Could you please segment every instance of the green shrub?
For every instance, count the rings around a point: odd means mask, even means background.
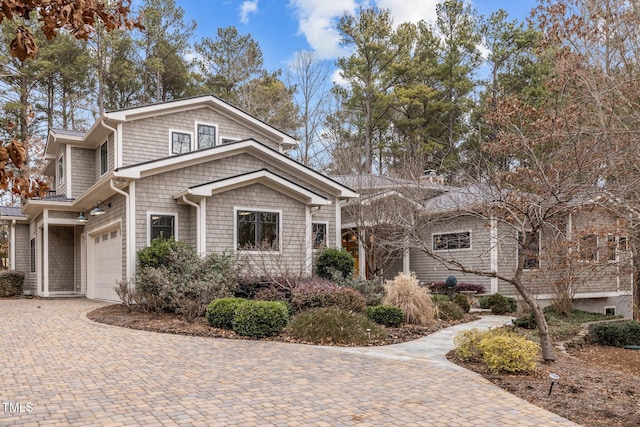
[[[228,297],[214,300],[207,306],[206,313],[206,321],[213,327],[227,329],[233,329],[233,321],[237,307],[248,300],[241,298]]]
[[[385,282],[385,297],[383,301],[385,305],[391,305],[402,309],[405,314],[405,322],[424,326],[435,320],[437,314],[437,310],[431,299],[429,290],[425,288],[421,288],[417,279],[413,274],[408,276],[400,272],[393,280]]]
[[[438,315],[439,319],[447,321],[451,321],[460,320],[464,318],[465,314],[464,309],[454,302],[447,300],[439,301],[436,304],[438,311]]]
[[[539,350],[538,344],[507,328],[498,328],[482,332],[474,329],[459,334],[454,340],[456,346],[455,354],[463,360],[482,360],[492,370],[496,372],[502,371],[511,372],[528,372],[535,368]]]
[[[279,333],[286,327],[289,320],[288,306],[285,303],[277,301],[254,301],[248,300],[236,307],[235,314],[233,320],[233,330],[240,335],[258,338],[275,335]]]
[[[401,325],[405,318],[403,311],[397,307],[385,305],[379,305],[375,306],[371,306],[367,307],[367,317],[378,324],[389,327],[397,327]]]
[[[23,291],[23,287],[25,275],[23,272],[12,270],[5,270],[0,272],[0,297],[10,297],[15,296],[22,295]]]
[[[322,344],[363,345],[370,341],[385,338],[385,330],[361,313],[354,313],[335,307],[322,307],[301,312],[292,318],[287,329],[290,334],[297,339],[307,343]]]
[[[341,277],[346,278],[353,276],[355,262],[351,254],[343,248],[339,249],[333,248],[324,248],[319,254],[316,260],[315,272],[319,276],[330,281],[336,272],[339,272]]]
[[[344,278],[339,274],[335,274],[333,280],[341,287],[350,288],[355,290],[365,297],[367,306],[373,306],[380,305],[384,296],[384,285],[378,280],[368,280],[357,277],[350,277]]]
[[[154,239],[149,247],[138,251],[139,268],[135,278],[136,288],[134,297],[138,305],[148,311],[171,311],[182,314],[189,322],[205,314],[207,305],[214,299],[232,295],[237,283],[237,259],[231,255],[213,253],[203,257],[199,256],[193,248],[186,243],[167,240]]]
[[[453,299],[453,302],[462,308],[465,313],[467,313],[470,311],[471,305],[467,297],[461,294],[456,294]]]
[[[454,292],[458,293],[464,291],[472,291],[478,294],[482,294],[485,292],[485,288],[483,285],[463,283],[457,283],[454,287]],[[446,293],[447,289],[446,282],[434,282],[428,285],[432,293]]]
[[[430,294],[432,301],[432,302],[437,303],[441,301],[451,301],[448,295],[444,294],[432,294],[434,293]]]
[[[526,329],[532,330],[537,328],[537,324],[533,312],[528,313],[523,315],[516,318],[512,321],[514,326]]]
[[[366,307],[366,301],[362,295],[353,289],[341,287],[327,280],[316,277],[299,284],[292,290],[291,303],[295,312],[300,312],[311,308],[335,306],[349,311],[364,312]]]
[[[498,315],[505,314],[509,312],[513,312],[517,311],[517,303],[515,299],[503,296],[503,295],[497,293],[492,295],[480,298],[480,307],[484,309],[491,309],[492,313]]]
[[[604,345],[620,347],[628,345],[640,345],[640,322],[634,321],[621,321],[617,322],[600,323],[592,326],[590,331],[594,338],[595,342]]]

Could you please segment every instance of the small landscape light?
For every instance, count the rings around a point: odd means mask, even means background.
[[[371,330],[372,329],[368,328],[366,330],[368,337],[369,341],[371,338]]]
[[[550,388],[548,393],[548,397],[551,395],[553,387],[555,382],[560,379],[560,376],[558,374],[554,373],[550,373],[549,376],[551,380],[551,383]]]

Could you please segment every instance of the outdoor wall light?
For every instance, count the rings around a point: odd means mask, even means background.
[[[84,223],[88,222],[88,218],[84,215],[84,212],[81,212],[76,219],[78,221],[82,223]]]
[[[92,216],[96,216],[101,215],[105,213],[105,210],[100,207],[100,204],[109,208],[111,208],[111,203],[105,203],[99,200],[96,203],[95,207],[90,211],[90,215]]]

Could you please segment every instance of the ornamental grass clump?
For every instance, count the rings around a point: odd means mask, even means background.
[[[428,289],[420,287],[417,278],[413,275],[406,275],[400,272],[393,280],[385,282],[385,296],[382,302],[386,305],[391,305],[400,308],[405,314],[405,322],[422,326],[426,326],[432,322],[437,318],[437,309],[432,300]]]

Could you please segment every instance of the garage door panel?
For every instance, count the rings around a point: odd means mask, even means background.
[[[99,233],[93,237],[92,277],[88,284],[88,297],[98,299],[116,301],[120,301],[114,289],[116,282],[122,280],[122,242],[120,228]]]

